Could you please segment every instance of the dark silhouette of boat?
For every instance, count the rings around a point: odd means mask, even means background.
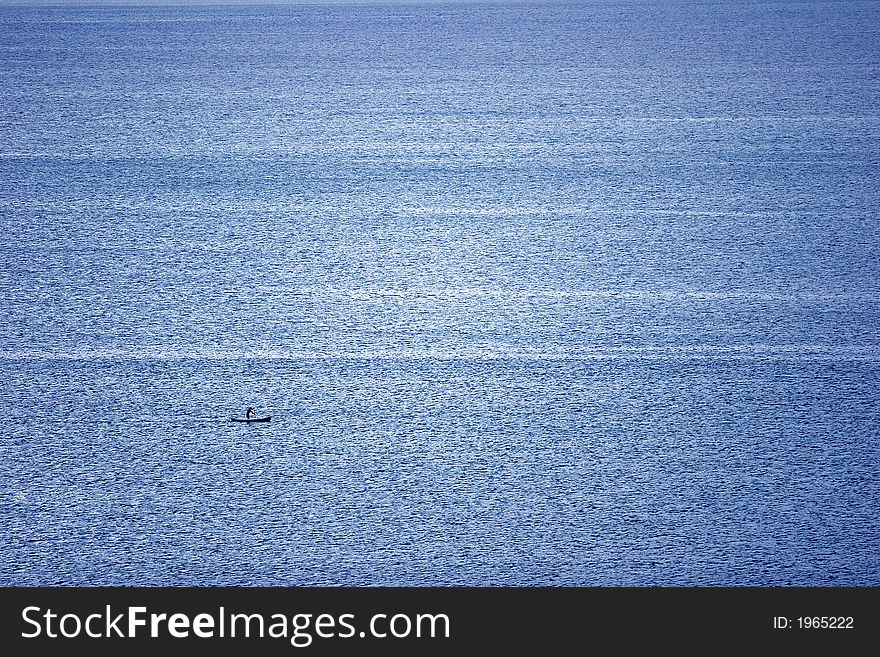
[[[234,422],[250,423],[257,422],[268,422],[271,420],[271,416],[264,416],[266,417],[252,418],[235,418],[237,417],[230,418]]]

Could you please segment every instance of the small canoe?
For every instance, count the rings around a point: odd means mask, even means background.
[[[265,416],[267,417],[253,418],[230,418],[234,422],[252,423],[255,422],[268,422],[271,420],[271,416]]]

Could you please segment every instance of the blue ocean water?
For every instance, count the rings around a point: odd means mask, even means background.
[[[614,2],[581,2],[173,7],[0,7],[0,397],[6,413],[0,435],[0,585],[880,585],[880,2]],[[262,426],[231,423],[248,405],[273,418]]]

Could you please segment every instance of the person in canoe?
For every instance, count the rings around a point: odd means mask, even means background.
[[[246,418],[250,420],[251,416],[255,414],[253,407],[248,407],[246,411]]]

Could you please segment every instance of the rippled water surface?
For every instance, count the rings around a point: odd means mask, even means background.
[[[0,399],[7,410],[0,438],[0,584],[245,585],[880,585],[880,176],[880,4],[869,2],[655,2],[199,7],[0,7]],[[266,424],[232,424],[248,405],[273,418]]]

